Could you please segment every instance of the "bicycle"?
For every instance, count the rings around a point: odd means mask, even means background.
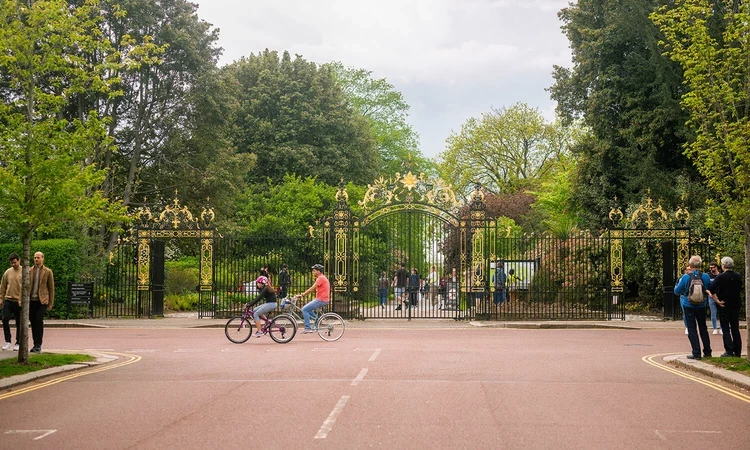
[[[321,313],[321,307],[313,311],[316,317],[312,330],[316,332],[323,340],[331,342],[339,339],[343,336],[345,329],[345,323],[342,317],[338,314],[334,312]],[[297,321],[303,322],[301,315],[301,308],[296,304],[299,297],[295,296],[288,298],[282,299],[281,306],[288,316],[292,317]]]
[[[297,330],[297,322],[294,317],[287,314],[280,314],[270,320],[264,316],[262,325],[260,330],[264,335],[268,333],[274,341],[282,344],[290,342],[296,334]],[[240,344],[248,341],[253,334],[253,328],[254,322],[253,317],[254,311],[247,305],[242,316],[233,317],[228,320],[225,326],[225,335],[233,343]]]

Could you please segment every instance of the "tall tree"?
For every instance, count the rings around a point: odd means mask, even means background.
[[[718,194],[720,201],[714,212],[728,215],[727,228],[741,231],[744,236],[745,258],[745,299],[750,298],[750,199],[750,87],[750,3],[733,0],[710,1],[706,0],[684,0],[671,7],[664,7],[651,16],[663,31],[669,55],[682,66],[688,91],[682,96],[682,104],[690,115],[689,123],[696,137],[685,145],[685,153],[693,160],[710,188]],[[750,350],[750,330],[746,338],[747,349]],[[750,310],[746,305],[746,312],[750,321]]]
[[[85,0],[79,7],[70,8],[65,0],[1,0],[0,5],[0,75],[3,81],[0,87],[0,158],[0,219],[19,234],[22,242],[23,286],[22,311],[29,311],[29,286],[30,248],[35,231],[49,229],[69,220],[88,222],[116,217],[122,212],[117,203],[112,203],[103,197],[102,192],[92,188],[100,183],[106,174],[98,165],[86,162],[86,158],[98,149],[111,147],[107,137],[106,118],[91,110],[72,120],[64,119],[64,111],[71,97],[87,92],[115,93],[99,75],[114,62],[106,61],[91,65],[80,51],[108,53],[108,42],[98,34],[99,6],[96,0]],[[28,362],[28,327],[21,327],[19,362]]]
[[[281,182],[286,174],[294,174],[304,177],[312,176],[331,185],[336,185],[342,177],[360,184],[372,182],[380,166],[379,156],[367,122],[348,105],[330,67],[317,65],[297,55],[293,60],[287,51],[280,55],[275,51],[266,50],[241,59],[227,68],[236,78],[240,88],[238,96],[239,105],[234,122],[236,130],[234,142],[238,151],[255,154],[258,162],[251,174],[252,182],[262,182],[269,178],[276,183]]]
[[[221,195],[210,195],[212,183],[211,163],[223,164],[226,157],[226,167],[235,167],[239,164],[232,159],[231,143],[226,139],[217,139],[210,134],[227,129],[228,113],[224,110],[232,105],[225,92],[233,87],[214,74],[220,50],[217,46],[218,32],[196,15],[197,5],[184,0],[101,0],[100,5],[102,19],[97,32],[110,42],[108,53],[92,52],[90,60],[94,62],[106,58],[121,62],[102,73],[103,78],[113,83],[120,95],[114,96],[88,93],[75,97],[70,106],[70,117],[92,109],[110,118],[108,133],[114,140],[115,147],[102,149],[90,156],[90,161],[95,161],[108,170],[108,175],[101,187],[106,196],[121,199],[126,207],[140,206],[146,199],[150,202],[164,201],[173,197],[175,189],[185,190],[188,207],[208,196],[219,199]],[[224,188],[224,192],[235,192],[232,185],[221,184],[216,188]],[[117,242],[117,233],[109,235],[110,248]],[[204,95],[196,91],[202,88],[210,88]]]
[[[600,226],[606,223],[611,200],[616,196],[627,203],[637,203],[648,187],[657,192],[668,202],[677,203],[681,193],[676,190],[673,181],[677,173],[696,177],[694,169],[681,150],[686,134],[684,124],[687,117],[678,104],[683,91],[681,67],[662,55],[658,43],[661,33],[648,18],[649,13],[668,0],[630,0],[624,3],[605,0],[579,0],[558,13],[573,52],[573,68],[569,69],[556,66],[554,72],[555,83],[550,89],[552,98],[558,102],[558,114],[567,121],[580,117],[592,133],[592,137],[581,141],[571,149],[578,155],[578,174],[573,189],[575,198],[582,206],[589,226]]]
[[[448,148],[438,156],[441,172],[444,178],[453,181],[456,192],[466,194],[471,190],[474,182],[478,182],[489,191],[495,193],[513,193],[531,185],[549,170],[552,162],[565,152],[569,143],[566,130],[555,124],[547,124],[538,110],[520,102],[510,107],[483,114],[479,119],[471,118],[463,125],[459,134],[452,134],[448,139]]]
[[[403,163],[410,160],[415,171],[431,173],[435,171],[434,165],[422,155],[419,149],[419,136],[408,122],[410,107],[401,93],[385,78],[374,79],[371,71],[344,66],[341,62],[334,62],[329,64],[346,98],[353,109],[367,119],[374,137],[381,159],[380,171],[383,175],[392,176],[404,170]]]

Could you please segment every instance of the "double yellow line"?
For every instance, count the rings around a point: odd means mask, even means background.
[[[744,402],[750,403],[750,396],[738,391],[733,390],[716,383],[715,383],[676,369],[670,366],[654,361],[654,358],[663,357],[668,355],[672,355],[675,353],[664,353],[644,356],[642,360],[648,364],[671,373],[690,380],[699,383],[728,395]]]
[[[114,355],[125,359],[112,364],[107,364],[100,366],[94,366],[90,368],[78,370],[73,373],[59,377],[40,383],[29,386],[0,395],[0,400],[12,397],[40,389],[69,380],[113,369],[134,363],[141,360],[141,356],[136,355],[110,352],[96,352],[107,355]]]

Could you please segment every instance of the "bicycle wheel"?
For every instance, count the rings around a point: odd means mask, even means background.
[[[281,343],[281,344],[290,342],[296,334],[297,330],[297,325],[296,320],[290,316],[285,314],[282,314],[275,317],[270,323],[268,332],[273,340],[277,343]]]
[[[336,313],[329,312],[322,315],[316,323],[317,332],[321,338],[327,341],[335,341],[341,338],[345,330],[345,324],[343,319]]]
[[[253,325],[251,321],[247,319],[243,319],[242,317],[233,317],[225,324],[225,335],[231,342],[239,344],[247,341],[252,335],[252,331]]]

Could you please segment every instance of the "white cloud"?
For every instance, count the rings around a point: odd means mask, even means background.
[[[556,15],[558,10],[567,6],[567,0],[383,0],[378,2],[355,0],[256,0],[249,2],[238,0],[192,0],[199,4],[198,16],[220,28],[220,45],[225,48],[223,64],[266,48],[300,54],[310,61],[321,63],[337,60],[349,66],[372,70],[377,77],[385,77],[401,91],[413,106],[412,119],[421,137],[425,153],[431,155],[440,150],[451,129],[459,129],[468,114],[477,115],[493,106],[509,105],[519,100],[548,111],[552,103],[544,90],[552,81],[550,75],[554,64],[570,66],[570,52]],[[441,117],[429,117],[435,109],[452,105]],[[419,97],[428,91],[431,98]]]

